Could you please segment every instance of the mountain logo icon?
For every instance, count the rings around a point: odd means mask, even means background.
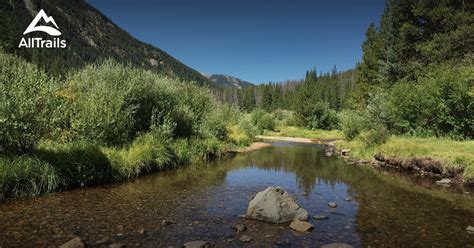
[[[41,9],[33,20],[24,32],[23,35],[33,32],[35,32],[39,31],[44,32],[52,36],[60,36],[61,32],[57,29],[59,29],[53,17],[48,17],[46,13],[45,13],[43,9]],[[37,25],[38,23],[42,18],[46,23],[52,23],[56,28],[48,26]]]

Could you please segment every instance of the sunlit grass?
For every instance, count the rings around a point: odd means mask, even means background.
[[[331,131],[316,129],[318,130],[311,130],[293,126],[281,126],[276,128],[277,131],[270,131],[266,130],[263,135],[272,136],[297,137],[299,138],[320,139],[328,140],[333,139],[343,139],[344,137],[343,133],[338,130],[329,130]]]
[[[474,180],[474,141],[457,141],[445,138],[420,138],[404,136],[391,136],[389,140],[384,144],[373,147],[367,147],[363,142],[358,139],[349,142],[347,141],[338,141],[337,146],[341,148],[346,148],[351,149],[351,156],[358,159],[371,159],[375,154],[380,153],[386,156],[407,158],[416,157],[430,157],[440,159],[445,167],[456,167],[461,166],[465,168],[464,176],[468,180]]]

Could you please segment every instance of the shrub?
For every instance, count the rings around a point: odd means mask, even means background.
[[[295,115],[293,111],[278,109],[272,112],[272,116],[274,117],[276,126],[293,126],[297,124],[296,116]]]
[[[367,121],[365,115],[365,113],[358,111],[350,110],[346,110],[341,112],[340,112],[339,116],[340,120],[340,126],[344,134],[346,140],[352,140],[364,130],[367,128]]]
[[[472,83],[474,79],[474,70],[472,66],[472,61],[468,61],[463,65],[453,65],[447,64],[433,65],[427,68],[417,80],[417,82],[402,82],[397,84],[390,92],[390,116],[393,121],[395,131],[402,133],[432,133],[438,136],[449,136],[455,138],[465,139],[474,137],[474,87]]]
[[[251,114],[251,120],[252,124],[256,126],[260,133],[264,130],[274,130],[275,126],[275,122],[273,116],[262,109],[255,109]]]
[[[100,65],[92,65],[68,77],[69,84],[65,91],[75,96],[70,105],[71,111],[71,124],[72,133],[76,135],[78,139],[95,140],[108,145],[119,145],[127,144],[142,133],[150,131],[152,125],[160,125],[167,121],[174,124],[173,137],[189,137],[198,133],[209,112],[213,105],[213,99],[209,91],[201,88],[191,83],[182,83],[151,72],[139,69],[134,69],[111,61],[107,61]]]
[[[201,133],[206,137],[213,137],[219,140],[223,141],[227,140],[228,134],[228,127],[237,124],[240,116],[242,115],[237,108],[227,104],[221,105],[216,105],[211,109],[206,118],[201,128]]]
[[[360,136],[361,139],[367,147],[369,147],[383,144],[387,142],[390,136],[390,132],[388,130],[384,125],[380,124],[376,125],[378,126],[375,126],[369,130],[361,133]]]
[[[307,127],[311,129],[320,129],[329,130],[336,129],[338,125],[338,119],[336,111],[329,108],[329,104],[325,102],[316,102],[311,108],[311,114],[306,118]]]
[[[51,131],[51,124],[54,120],[53,112],[58,100],[54,94],[57,88],[56,82],[47,76],[45,72],[30,64],[14,56],[4,54],[0,52],[0,150],[3,149],[15,151],[22,151],[31,150],[40,139],[49,135]]]

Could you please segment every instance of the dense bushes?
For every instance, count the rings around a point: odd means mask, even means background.
[[[152,72],[129,68],[125,66],[109,61],[99,66],[88,66],[79,72],[72,75],[67,79],[69,84],[64,92],[73,97],[73,101],[69,104],[71,117],[70,126],[71,132],[76,135],[76,139],[96,140],[109,145],[120,145],[131,142],[140,132],[148,132],[152,125],[160,125],[168,121],[174,124],[173,137],[187,137],[196,134],[206,115],[211,109],[212,100],[210,94],[205,90],[193,85],[181,83],[164,77],[158,76]]]
[[[275,126],[275,121],[272,115],[264,110],[262,109],[255,109],[251,114],[251,121],[254,126],[256,126],[259,132],[263,132],[263,130],[274,130]]]
[[[13,56],[7,55],[0,53],[0,150],[5,149],[11,151],[22,151],[31,150],[41,138],[47,136],[51,129],[51,124],[54,120],[53,109],[57,104],[54,93],[58,86],[56,82],[34,66],[23,61]]]
[[[252,124],[249,114],[245,114],[233,107],[217,103],[209,90],[190,83],[179,82],[151,72],[132,68],[110,61],[97,65],[91,65],[67,76],[63,83],[50,78],[42,71],[15,57],[0,53],[0,155],[0,199],[13,196],[30,195],[110,182],[134,177],[142,173],[161,169],[198,160],[205,160],[221,155],[228,145],[244,145],[251,142],[257,130]],[[267,129],[269,120],[264,118],[260,122]]]
[[[340,122],[340,126],[343,132],[345,137],[347,140],[351,140],[358,136],[367,126],[367,121],[362,111],[357,111],[345,110],[347,111],[342,111],[339,115]]]
[[[448,136],[459,139],[474,137],[474,68],[472,67],[473,59],[465,60],[464,65],[454,65],[448,64],[434,65],[428,68],[424,74],[420,76],[416,82],[402,82],[395,86],[391,92],[390,105],[390,117],[396,131],[400,133],[424,134],[440,136]]]
[[[328,103],[324,102],[317,102],[312,106],[310,116],[306,117],[307,123],[307,127],[311,129],[320,129],[329,130],[336,129],[338,124],[338,119],[336,111],[330,108]]]

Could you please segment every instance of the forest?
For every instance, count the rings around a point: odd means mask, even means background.
[[[465,1],[417,1],[391,0],[387,2],[379,24],[370,24],[366,32],[366,39],[362,45],[363,57],[353,70],[340,72],[335,68],[330,72],[317,72],[315,68],[307,71],[304,80],[279,83],[270,83],[246,88],[242,90],[228,89],[218,96],[222,101],[231,103],[246,111],[251,111],[256,108],[271,112],[278,109],[291,110],[295,115],[295,124],[310,129],[340,129],[344,131],[346,139],[351,140],[364,131],[369,138],[369,142],[383,143],[390,134],[406,134],[425,137],[447,137],[460,140],[472,139],[474,135],[474,56],[474,34],[473,4]]]

